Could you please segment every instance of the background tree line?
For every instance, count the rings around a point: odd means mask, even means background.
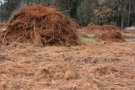
[[[87,23],[103,24],[113,24],[118,26],[125,27],[135,25],[135,0],[2,0],[6,2],[2,4],[0,1],[0,21],[2,22],[8,20],[8,19],[13,11],[16,9],[21,8],[25,6],[34,2],[36,3],[40,3],[45,4],[49,6],[53,6],[56,7],[66,14],[68,15],[76,21],[81,25],[83,26],[89,24]]]

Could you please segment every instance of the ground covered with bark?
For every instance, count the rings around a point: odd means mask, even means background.
[[[74,46],[71,47],[57,46],[37,47],[29,44],[25,44],[13,43],[11,45],[7,46],[1,46],[0,49],[0,90],[134,90],[135,88],[135,43],[123,42],[125,43],[114,43],[90,42],[88,45]]]

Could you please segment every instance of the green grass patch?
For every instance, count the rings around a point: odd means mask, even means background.
[[[124,35],[129,36],[134,36],[135,38],[135,33],[124,33]]]
[[[83,42],[96,42],[96,40],[95,35],[91,34],[84,34],[86,35],[82,35],[80,38],[80,41]]]

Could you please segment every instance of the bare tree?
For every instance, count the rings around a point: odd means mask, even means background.
[[[0,12],[0,18],[3,23],[3,19],[2,10],[2,1],[0,1],[0,10],[1,14]]]
[[[56,6],[56,0],[51,0],[51,6]]]

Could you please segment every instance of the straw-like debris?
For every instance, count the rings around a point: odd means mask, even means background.
[[[101,26],[92,24],[89,24],[87,27],[87,32],[93,34],[95,34],[95,37],[100,40],[110,41],[117,42],[121,42],[125,41],[124,37],[121,32],[120,30],[121,29],[117,27],[112,25],[105,25]]]
[[[30,5],[25,7],[15,12],[10,19],[8,25],[7,30],[3,36],[4,37],[4,43],[8,44],[14,42],[14,41],[21,42],[30,42],[35,44],[36,45],[78,45],[78,39],[76,29],[76,27],[70,19],[70,18],[66,16],[62,13],[58,11],[54,8],[45,6],[40,4],[32,4]]]

